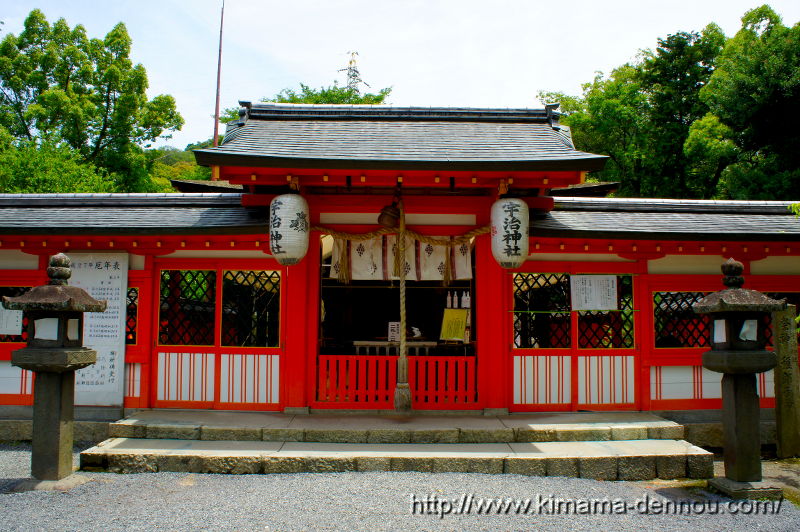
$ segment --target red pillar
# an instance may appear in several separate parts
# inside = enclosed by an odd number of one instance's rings
[[[284,349],[281,362],[281,377],[283,393],[282,402],[284,408],[307,407],[310,394],[308,375],[313,375],[313,367],[309,369],[309,364],[314,362],[317,348],[319,304],[320,241],[318,232],[310,235],[308,253],[301,263],[285,268],[283,288],[286,292],[286,312],[282,315],[285,321],[283,345]]]
[[[475,304],[477,336],[478,380],[479,400],[484,408],[509,408],[511,401],[510,385],[512,381],[511,338],[511,288],[508,275],[492,257],[490,235],[483,235],[476,238],[475,244],[476,262],[476,298]]]

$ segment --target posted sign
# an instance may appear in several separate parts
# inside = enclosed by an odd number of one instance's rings
[[[84,314],[84,345],[97,351],[97,363],[76,372],[76,390],[75,405],[86,405],[121,406],[123,401],[125,338],[126,304],[128,268],[128,255],[124,253],[71,253],[72,265],[72,276],[69,281],[70,285],[83,288],[95,299],[108,301],[107,310],[101,313],[97,312]]]
[[[572,310],[618,310],[617,281],[617,275],[571,275],[570,280],[571,298]]]

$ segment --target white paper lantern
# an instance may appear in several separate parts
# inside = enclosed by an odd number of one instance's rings
[[[527,258],[529,247],[529,210],[527,205],[523,200],[516,198],[503,198],[496,201],[491,208],[491,230],[492,254],[502,268],[517,268],[523,264]]]
[[[306,254],[309,242],[309,209],[306,201],[300,194],[286,194],[275,197],[270,203],[270,252],[281,265],[293,265],[299,262]]]

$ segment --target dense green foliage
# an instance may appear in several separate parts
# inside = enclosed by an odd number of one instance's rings
[[[7,34],[0,43],[0,124],[14,139],[4,150],[35,150],[38,146],[41,151],[54,157],[53,164],[85,164],[87,170],[109,182],[104,188],[127,192],[151,191],[159,188],[149,178],[148,160],[143,150],[147,144],[182,126],[183,120],[176,110],[174,98],[165,94],[148,99],[146,93],[148,82],[144,66],[132,63],[130,58],[131,40],[124,25],[119,23],[102,39],[89,39],[80,24],[71,29],[63,18],[50,25],[40,10],[33,10],[26,19],[20,35]],[[66,169],[61,185],[53,184],[54,190],[73,191],[77,185],[68,181]],[[32,180],[30,186],[21,186],[23,191],[39,191]]]
[[[114,187],[103,171],[97,170],[93,165],[85,163],[77,153],[65,145],[58,145],[49,141],[37,143],[30,141],[15,142],[12,136],[4,129],[0,127],[0,191],[7,193],[102,192],[113,192]]]
[[[780,17],[766,5],[750,11],[742,19],[743,27],[726,45],[718,61],[718,67],[708,84],[701,92],[701,97],[721,124],[729,128],[725,138],[732,141],[736,148],[734,162],[725,169],[721,183],[727,194],[737,199],[752,198],[763,199],[800,198],[800,132],[797,125],[800,120],[800,22],[790,28],[783,25]]]
[[[619,195],[688,198],[783,199],[800,197],[800,137],[795,125],[800,117],[800,24],[787,29],[772,9],[764,5],[743,15],[743,27],[732,39],[726,39],[718,27],[711,23],[701,32],[680,32],[659,40],[655,51],[644,51],[637,62],[619,67],[608,76],[598,75],[593,82],[585,84],[580,97],[551,92],[539,93],[540,101],[562,101],[563,122],[571,127],[577,148],[609,155],[609,164],[596,178],[621,182]]]

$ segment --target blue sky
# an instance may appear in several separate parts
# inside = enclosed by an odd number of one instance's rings
[[[226,0],[222,85],[222,107],[235,106],[238,100],[257,100],[302,82],[316,87],[345,79],[337,70],[347,65],[349,51],[358,50],[361,75],[375,89],[390,86],[394,89],[388,102],[394,105],[502,107],[538,107],[537,90],[556,90],[574,93],[598,71],[605,72],[635,58],[639,49],[655,47],[657,38],[680,31],[701,30],[708,22],[717,22],[730,37],[739,29],[742,14],[759,4],[755,1],[727,0],[573,0],[566,2],[531,0],[297,0],[293,2],[266,0]],[[133,39],[133,59],[147,67],[151,95],[166,93],[174,95],[187,124],[166,143],[180,147],[212,136],[220,0],[40,0],[0,0],[0,20],[4,21],[1,35],[20,32],[24,18],[34,8],[40,8],[51,21],[63,16],[71,25],[84,24],[90,37],[103,37],[117,22],[124,21]],[[796,0],[773,0],[770,4],[789,26],[800,21],[800,3]]]

